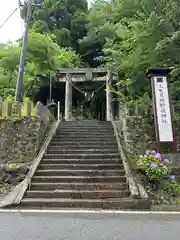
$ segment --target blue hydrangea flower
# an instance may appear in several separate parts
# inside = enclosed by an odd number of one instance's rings
[[[151,153],[150,150],[147,150],[145,154],[145,155],[149,155]]]
[[[32,118],[29,116],[25,116],[25,118],[24,116],[25,120],[30,120]]]
[[[170,178],[171,181],[176,181],[176,176],[175,175],[171,175]]]
[[[171,162],[167,159],[165,159],[161,162],[164,164],[169,164]]]
[[[155,163],[152,163],[151,166],[154,170],[155,169],[159,166]]]
[[[161,160],[161,154],[160,153],[156,153],[154,156],[154,158]]]

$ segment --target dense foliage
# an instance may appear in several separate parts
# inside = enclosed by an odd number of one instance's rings
[[[144,156],[140,156],[137,161],[137,165],[138,167],[141,171],[147,178],[148,182],[151,182],[157,184],[161,181],[168,177],[169,172],[168,169],[169,160],[167,159],[163,159],[160,153],[156,153],[155,151],[150,151],[148,150]]]
[[[54,40],[59,46],[63,47],[67,47],[72,46],[70,47],[74,48],[77,52],[79,47],[78,40],[82,38],[86,35],[86,29],[87,19],[88,5],[86,0],[35,0],[34,3],[32,21],[32,27],[33,31],[43,34],[54,34],[55,37]],[[24,18],[26,14],[26,5],[22,11],[22,17]]]
[[[179,70],[180,56],[179,52],[180,42],[180,27],[179,23],[180,19],[179,6],[180,8],[180,2],[177,0],[167,1],[169,0],[140,0],[136,1],[132,0],[117,0],[113,1],[99,0],[94,3],[90,12],[89,17],[88,34],[82,41],[82,47],[88,46],[87,49],[89,48],[88,43],[93,44],[94,48],[90,47],[91,51],[95,50],[93,54],[99,62],[112,68],[118,69],[121,79],[125,79],[129,78],[133,82],[132,87],[132,94],[135,98],[138,96],[142,96],[143,92],[147,90],[148,83],[145,76],[146,70],[148,67],[155,66],[167,66],[175,68],[172,75],[172,81],[171,85],[173,98],[178,100],[179,96]]]
[[[25,89],[32,95],[46,82],[49,72],[55,73],[57,65],[65,67],[83,65],[92,67],[105,66],[118,70],[122,87],[128,78],[129,83],[125,93],[129,97],[134,100],[141,98],[145,92],[149,92],[149,85],[145,75],[147,68],[153,66],[165,66],[174,67],[171,80],[171,88],[173,99],[179,100],[180,87],[179,80],[180,70],[179,66],[180,60],[180,15],[179,10],[180,4],[179,0],[140,0],[136,1],[132,0],[96,0],[92,1],[89,10],[87,0],[35,0],[31,25],[31,32],[28,45],[28,54],[26,62]],[[17,69],[21,43],[19,42],[17,46],[0,46],[0,75],[1,95],[13,94],[17,75]],[[22,10],[22,18],[26,17],[26,5]]]
[[[26,60],[26,66],[24,78],[24,95],[29,97],[34,98],[39,90],[42,86],[49,85],[49,81],[50,75],[55,74],[58,68],[69,67],[73,67],[80,66],[81,63],[80,58],[72,49],[68,48],[63,48],[58,45],[53,41],[54,35],[42,34],[31,31],[29,35],[28,46]],[[21,49],[21,42],[17,45],[10,45],[4,46],[0,48],[0,94],[3,99],[9,96],[14,96],[15,92],[19,61]]]

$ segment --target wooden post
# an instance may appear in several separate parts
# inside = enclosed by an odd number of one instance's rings
[[[106,119],[107,121],[111,121],[112,110],[112,106],[111,105],[112,101],[111,86],[112,76],[111,71],[108,71],[106,79]]]
[[[72,119],[72,91],[71,78],[69,74],[67,74],[66,77],[66,81],[65,96],[65,120],[67,121],[71,121]]]

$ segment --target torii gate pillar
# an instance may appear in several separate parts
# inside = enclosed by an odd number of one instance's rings
[[[66,83],[65,92],[65,121],[71,121],[72,119],[72,88],[70,76],[67,73],[66,77],[66,81],[65,85]]]
[[[112,76],[111,71],[108,71],[106,81],[106,121],[111,121],[112,119],[111,120],[112,116],[112,95],[111,91],[112,83]]]
[[[59,82],[65,82],[66,85],[65,90],[65,120],[67,121],[71,121],[72,119],[72,87],[73,83],[86,83],[91,82],[90,86],[91,85],[95,82],[104,82],[106,86],[106,120],[111,122],[112,118],[112,92],[111,94],[112,81],[113,81],[117,82],[118,78],[117,79],[117,74],[106,69],[96,68],[98,69],[87,69],[81,68],[77,69],[59,69],[59,76],[60,74]]]

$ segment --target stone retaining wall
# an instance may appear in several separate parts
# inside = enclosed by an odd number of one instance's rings
[[[28,116],[17,119],[10,118],[4,119],[0,119],[0,163],[1,169],[4,168],[8,169],[10,172],[10,166],[17,169],[22,168],[26,171],[31,164],[34,158],[37,154],[51,126],[52,119],[49,110],[40,103],[36,104],[36,116],[32,117]]]
[[[175,129],[176,138],[176,142],[177,152],[179,152],[180,154],[180,120],[176,120],[174,123]]]
[[[128,114],[131,112],[124,110],[120,116],[120,119],[115,121],[115,123],[120,135],[125,149],[133,153],[134,154],[138,153],[141,154],[146,151],[149,146],[153,142],[155,138],[154,133],[155,132],[153,128],[152,119],[151,119],[146,116],[142,116],[137,114],[132,115]]]

